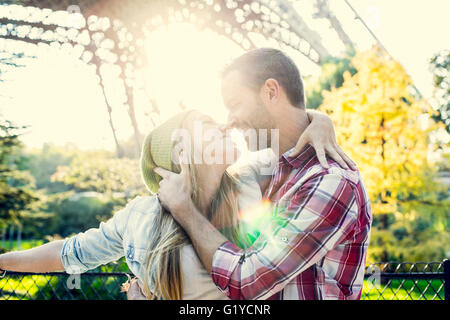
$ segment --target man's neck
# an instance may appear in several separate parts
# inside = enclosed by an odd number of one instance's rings
[[[291,106],[287,106],[283,112],[280,112],[279,116],[275,118],[276,125],[279,130],[279,150],[280,156],[286,152],[294,147],[297,143],[299,138],[309,124],[309,120],[305,109],[302,109]]]

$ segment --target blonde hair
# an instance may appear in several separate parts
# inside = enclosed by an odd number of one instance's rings
[[[182,300],[183,294],[183,280],[181,260],[181,248],[190,241],[182,228],[165,209],[161,207],[160,212],[156,216],[149,234],[149,240],[148,255],[146,269],[146,275],[144,283],[144,291],[148,299]],[[244,241],[244,247],[248,244],[243,236],[238,224],[238,200],[237,195],[238,187],[236,179],[229,173],[225,170],[220,185],[211,203],[210,210],[206,217],[210,220],[212,224],[222,232],[231,242],[238,243]],[[191,156],[189,168],[193,193],[192,197],[193,202],[198,208],[199,204],[199,194],[200,190],[197,181],[197,177],[198,167],[195,165]],[[192,131],[191,121],[205,119],[205,116],[200,113],[194,113],[194,120],[191,115],[182,124],[183,128]],[[150,282],[152,285],[152,291],[150,288]]]

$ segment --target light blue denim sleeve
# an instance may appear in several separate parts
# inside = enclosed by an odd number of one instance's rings
[[[80,233],[65,240],[61,253],[62,263],[66,272],[70,274],[76,274],[85,272],[98,266],[104,264],[120,259],[124,255],[123,244],[123,235],[127,225],[129,216],[139,197],[126,204],[127,206],[115,213],[113,217],[106,222],[101,222],[98,228],[92,228],[84,232]]]

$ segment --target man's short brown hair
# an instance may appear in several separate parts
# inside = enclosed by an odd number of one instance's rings
[[[242,74],[246,82],[253,89],[259,91],[267,79],[273,78],[278,81],[281,86],[285,91],[290,102],[294,107],[305,108],[305,99],[303,82],[299,70],[291,58],[281,51],[277,49],[269,48],[260,48],[248,52],[232,61],[223,71],[222,77],[225,77],[229,72],[237,70]]]

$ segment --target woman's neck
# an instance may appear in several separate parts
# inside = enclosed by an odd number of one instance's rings
[[[209,213],[211,202],[216,193],[218,188],[219,188],[222,175],[219,176],[216,172],[210,172],[214,170],[201,170],[204,174],[203,176],[199,171],[198,179],[197,184],[198,182],[198,203],[199,209],[204,216],[207,216]]]

